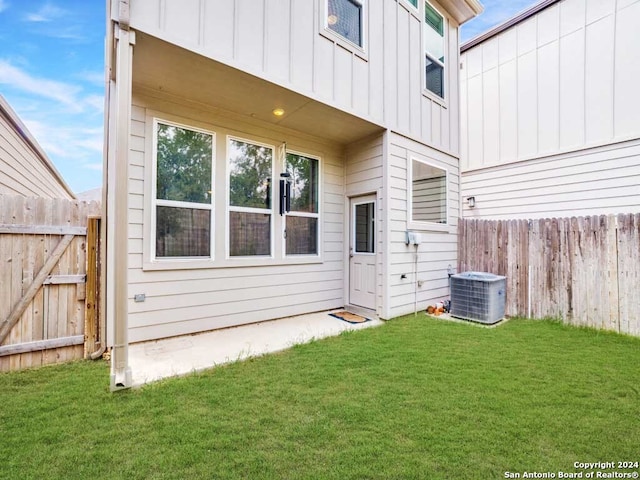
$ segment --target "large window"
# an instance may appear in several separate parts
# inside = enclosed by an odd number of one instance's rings
[[[289,175],[289,180],[291,187],[290,211],[286,214],[285,221],[286,255],[318,255],[318,239],[319,205],[318,201],[319,187],[319,163],[317,159],[293,153],[286,153],[286,171]]]
[[[270,256],[272,251],[272,234],[273,148],[236,139],[230,138],[228,143],[229,175],[229,256],[233,257],[260,256]]]
[[[363,26],[364,22],[363,9],[363,4],[361,0],[327,0],[326,27],[359,47],[363,47]]]
[[[155,258],[190,257],[212,257],[212,207],[214,134],[168,123],[155,121],[155,132],[156,173],[154,203],[155,223]]]
[[[430,4],[425,2],[424,44],[425,58],[425,88],[444,99],[445,65],[445,22],[444,17],[437,12]]]
[[[412,158],[411,179],[411,220],[417,222],[422,222],[443,224],[447,224],[447,171]]]

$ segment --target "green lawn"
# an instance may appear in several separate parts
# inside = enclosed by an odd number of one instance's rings
[[[410,479],[414,478],[479,479],[505,478],[505,471],[574,471],[573,462],[640,461],[640,339],[569,327],[554,322],[514,320],[494,329],[411,316],[392,321],[383,326],[299,346],[285,352],[214,369],[200,374],[160,382],[135,391],[108,393],[108,366],[104,363],[79,363],[0,375],[0,479],[34,478],[241,478],[245,479],[348,478]]]

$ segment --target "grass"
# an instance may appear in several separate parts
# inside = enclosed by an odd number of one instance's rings
[[[138,390],[108,393],[108,366],[103,363],[79,363],[0,375],[0,478],[275,478],[396,479],[413,478],[505,478],[505,471],[573,471],[574,461],[638,461],[640,438],[640,339],[570,327],[555,322],[514,320],[494,330],[411,315],[388,323],[384,326],[298,346],[286,352],[225,366],[187,377],[163,381]]]

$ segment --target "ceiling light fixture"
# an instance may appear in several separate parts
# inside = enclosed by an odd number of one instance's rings
[[[285,112],[284,109],[280,108],[277,108],[272,111],[272,112],[274,115],[279,117],[284,115]]]
[[[338,18],[336,15],[332,14],[327,17],[328,25],[334,25],[337,23],[338,19]]]

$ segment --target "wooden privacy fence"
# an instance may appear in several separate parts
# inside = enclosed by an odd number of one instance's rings
[[[88,203],[62,199],[28,198],[18,196],[0,195],[0,372],[81,358],[92,351],[98,339],[99,303],[99,205],[95,202]],[[85,320],[89,336],[85,340]],[[87,239],[88,223],[90,235]]]
[[[548,317],[561,318],[567,323],[604,329],[640,336],[640,214],[617,215],[554,219],[497,221],[464,219],[459,220],[458,271],[484,271],[507,276],[506,315],[511,316]]]

